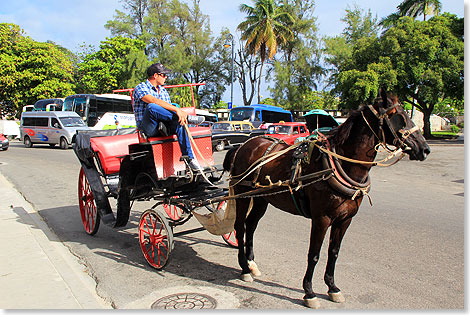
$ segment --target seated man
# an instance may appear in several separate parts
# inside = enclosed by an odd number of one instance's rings
[[[191,169],[197,171],[202,169],[194,157],[189,137],[183,124],[191,123],[197,125],[204,121],[204,117],[189,115],[184,111],[170,103],[170,96],[163,86],[170,70],[166,68],[160,63],[156,63],[151,65],[147,70],[147,80],[136,86],[133,92],[133,107],[137,129],[143,132],[147,137],[151,137],[161,135],[159,132],[159,122],[164,122],[172,135],[176,133],[182,154],[189,156],[189,165]]]

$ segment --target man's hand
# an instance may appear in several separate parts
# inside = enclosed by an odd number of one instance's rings
[[[187,119],[188,115],[188,113],[184,111],[179,108],[177,108],[176,113],[178,116],[180,124],[183,125],[188,123]]]
[[[185,122],[186,124],[188,123],[187,118],[188,114],[184,111],[177,107],[171,104],[166,102],[151,95],[145,95],[145,96],[141,98],[144,102],[149,103],[154,103],[166,109],[174,112],[177,114],[179,122],[182,126]]]

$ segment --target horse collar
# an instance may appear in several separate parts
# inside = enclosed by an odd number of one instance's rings
[[[337,158],[330,154],[323,152],[322,157],[322,164],[325,170],[329,168],[333,170],[333,175],[327,181],[332,188],[338,192],[347,196],[350,196],[353,201],[358,195],[367,195],[370,190],[370,178],[368,175],[364,183],[360,183],[354,180],[348,176],[342,167]],[[329,151],[330,151],[334,154],[336,154],[334,147],[330,147],[329,141],[326,141],[326,145]]]

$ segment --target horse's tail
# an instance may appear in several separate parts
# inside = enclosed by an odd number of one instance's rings
[[[226,153],[223,163],[223,166],[224,170],[229,172],[231,169],[235,155],[236,152],[238,148],[236,147],[235,147],[231,149]]]

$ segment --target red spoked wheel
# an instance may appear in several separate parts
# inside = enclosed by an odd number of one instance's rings
[[[222,237],[227,244],[231,247],[236,248],[238,248],[238,242],[236,238],[236,234],[235,230],[231,232],[226,234],[222,235]]]
[[[168,216],[173,220],[176,221],[180,219],[183,213],[183,209],[180,207],[176,205],[172,204],[163,204],[163,207]],[[178,196],[173,196],[170,198],[174,199],[179,197]]]
[[[158,212],[152,209],[148,209],[141,216],[139,224],[139,240],[142,252],[146,260],[150,266],[158,270],[162,270],[168,263],[170,259],[170,255],[173,248],[173,234],[172,229],[164,216]]]
[[[79,203],[79,207],[83,225],[87,234],[92,235],[96,234],[98,230],[100,223],[100,216],[98,210],[96,206],[95,200],[88,181],[82,167],[79,174],[78,189]]]
[[[232,231],[232,232],[222,235],[223,240],[231,247],[236,248],[238,248],[238,242],[236,238],[236,234],[235,231]],[[227,201],[221,201],[217,206],[217,210],[221,211],[221,210],[225,212],[228,204]]]

